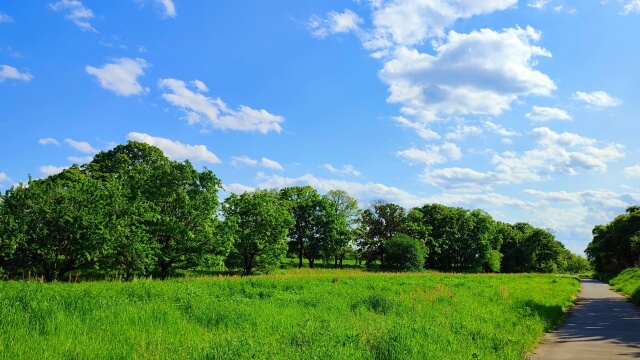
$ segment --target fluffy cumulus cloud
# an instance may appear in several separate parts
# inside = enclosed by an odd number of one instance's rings
[[[419,163],[427,165],[431,165],[445,162],[449,159],[457,160],[461,158],[462,154],[461,150],[456,144],[447,142],[440,146],[432,145],[425,150],[421,150],[416,148],[412,148],[398,152],[396,155],[413,163]]]
[[[67,138],[63,141],[66,143],[70,146],[76,150],[84,153],[93,154],[97,153],[100,150],[98,150],[92,146],[87,142],[81,141],[76,141],[72,139],[68,138]]]
[[[452,25],[456,20],[506,9],[517,4],[517,0],[486,0],[482,1],[470,0],[448,1],[400,0],[370,1],[373,10],[372,19],[375,28],[365,37],[364,42],[365,47],[373,50],[390,47],[395,45],[410,46],[422,44],[425,39],[436,36],[442,36],[446,28]]]
[[[144,59],[138,58],[134,59],[128,58],[119,58],[110,63],[106,64],[100,68],[87,65],[85,69],[88,74],[95,76],[103,88],[111,91],[120,96],[127,96],[145,94],[150,90],[141,86],[137,79],[140,76],[144,75],[144,69],[149,65]]]
[[[13,23],[14,21],[12,17],[4,13],[1,13],[0,11],[0,23]]]
[[[81,1],[77,0],[61,0],[54,3],[49,4],[50,8],[55,11],[67,11],[65,18],[73,22],[84,31],[88,31],[97,32],[90,23],[89,20],[93,18],[94,16],[93,12],[88,8],[83,5]]]
[[[640,178],[640,165],[634,165],[636,166],[632,166],[624,168],[624,175],[630,178]]]
[[[253,167],[259,166],[276,170],[280,170],[280,171],[284,170],[284,167],[276,161],[263,157],[259,160],[243,155],[244,156],[236,156],[232,157],[231,165],[238,167],[246,166]]]
[[[525,116],[533,121],[540,122],[548,121],[553,120],[570,120],[573,118],[564,110],[560,109],[551,107],[547,107],[533,106],[532,111],[526,114]]]
[[[343,165],[342,168],[337,168],[332,165],[327,163],[322,166],[323,168],[333,174],[335,174],[343,176],[354,176],[358,177],[361,176],[361,172],[357,171],[354,166],[350,165]]]
[[[308,27],[314,36],[322,38],[328,35],[338,33],[346,33],[358,30],[359,26],[363,21],[358,15],[349,9],[345,9],[343,13],[333,12],[328,13],[327,18],[321,18],[317,16],[312,16],[308,23]]]
[[[263,109],[258,110],[242,105],[236,110],[230,108],[219,98],[209,97],[203,94],[208,89],[203,82],[196,80],[191,83],[195,89],[189,88],[185,82],[177,79],[168,78],[159,80],[158,85],[160,89],[168,91],[161,95],[167,102],[181,109],[185,114],[185,118],[189,124],[200,124],[205,128],[212,127],[225,130],[256,131],[265,134],[272,131],[280,133],[282,129],[280,124],[285,120],[282,116],[274,115]]]
[[[472,135],[478,135],[482,134],[483,130],[479,127],[475,126],[462,125],[458,124],[454,129],[446,134],[444,138],[451,140],[462,140]]]
[[[598,107],[614,107],[620,105],[622,101],[614,97],[603,91],[599,91],[587,93],[579,91],[572,95],[573,99],[584,102],[590,105]]]
[[[490,121],[485,121],[484,125],[486,129],[493,133],[506,137],[511,137],[520,135],[517,131],[509,129],[507,129],[500,125],[494,123]]]
[[[427,168],[421,177],[424,182],[447,190],[466,191],[485,191],[496,185],[504,185],[521,183],[529,181],[539,182],[548,180],[558,175],[575,175],[585,171],[603,172],[607,171],[609,162],[614,161],[624,156],[624,147],[619,144],[610,144],[598,147],[595,140],[571,133],[558,133],[544,127],[531,130],[529,136],[536,145],[533,149],[518,153],[511,151],[493,154],[491,160],[494,169],[484,172],[468,168],[451,168],[431,169]]]
[[[466,34],[461,34],[454,31],[449,32],[444,43],[434,45],[435,55],[420,52],[416,49],[401,46],[396,49],[391,59],[386,62],[380,73],[381,79],[389,85],[390,96],[387,101],[401,104],[403,113],[428,121],[450,116],[476,114],[498,115],[509,108],[511,103],[520,96],[531,95],[547,96],[557,87],[548,76],[533,68],[535,58],[539,56],[548,57],[552,55],[546,50],[531,44],[540,38],[540,33],[531,27],[523,29],[518,27],[498,32],[490,29],[484,29]]]
[[[22,81],[29,82],[34,77],[30,73],[26,72],[21,72],[14,67],[7,65],[0,65],[0,83],[4,82],[4,81],[9,79]]]
[[[184,144],[180,142],[160,137],[155,137],[144,133],[132,132],[127,135],[127,139],[135,141],[142,142],[155,146],[161,149],[165,154],[169,158],[176,161],[189,160],[195,162],[205,162],[215,164],[221,162],[217,156],[208,150],[205,145],[194,145]]]

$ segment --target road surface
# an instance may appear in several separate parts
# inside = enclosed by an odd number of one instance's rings
[[[602,360],[611,359],[640,358],[640,310],[625,297],[611,290],[608,284],[592,279],[582,279],[582,289],[577,298],[576,305],[570,312],[565,323],[556,332],[548,333],[540,346],[532,352],[529,359],[533,360],[594,359]]]

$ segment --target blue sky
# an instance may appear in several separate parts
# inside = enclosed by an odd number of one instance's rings
[[[638,142],[640,103],[640,0],[578,1],[550,0],[364,0],[282,1],[90,0],[55,0],[47,1],[5,1],[0,4],[0,191],[27,180],[53,174],[72,164],[89,162],[95,153],[132,139],[152,143],[176,160],[190,159],[198,169],[205,166],[219,175],[227,191],[240,192],[248,189],[311,185],[323,193],[332,189],[345,189],[365,206],[378,198],[409,207],[432,203],[487,210],[497,220],[529,223],[554,230],[558,239],[574,252],[581,254],[590,240],[592,226],[608,222],[628,206],[640,203],[640,146]]]

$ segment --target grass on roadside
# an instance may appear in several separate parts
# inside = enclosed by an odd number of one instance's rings
[[[430,273],[405,274],[369,273],[356,270],[330,271],[301,269],[265,276],[247,278],[231,277],[179,279],[164,281],[141,280],[133,283],[99,282],[42,284],[37,282],[0,282],[0,359],[62,358],[87,359],[284,359],[298,358],[323,359],[520,359],[530,352],[544,333],[554,327],[561,319],[579,288],[577,278],[546,275],[450,275]]]

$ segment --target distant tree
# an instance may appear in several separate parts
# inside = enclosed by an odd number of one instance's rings
[[[424,242],[413,238],[405,234],[397,234],[386,242],[386,265],[388,269],[399,271],[418,271],[424,268],[426,249]]]
[[[595,226],[592,232],[593,238],[585,251],[586,254],[595,271],[599,272],[616,274],[625,269],[636,265],[640,263],[640,206],[631,206],[627,208],[625,213],[619,215],[607,224]]]
[[[294,224],[294,220],[285,207],[280,201],[275,193],[265,190],[257,190],[252,192],[246,192],[240,195],[232,194],[223,202],[223,211],[225,222],[230,229],[228,233],[232,238],[233,246],[228,258],[232,265],[242,267],[244,275],[251,275],[255,269],[267,272],[277,267],[287,250],[288,229]]]
[[[374,260],[380,260],[381,267],[385,269],[385,244],[394,236],[403,233],[405,222],[405,209],[401,206],[383,201],[376,201],[367,209],[362,213],[361,226],[361,231],[364,236],[360,245],[364,250],[368,266],[372,264]]]
[[[343,260],[348,253],[352,253],[356,250],[354,248],[356,235],[354,231],[358,226],[362,211],[359,207],[357,200],[349,195],[345,190],[330,190],[325,196],[335,205],[335,211],[339,218],[339,224],[336,224],[338,233],[335,239],[336,241],[333,245],[328,255],[333,256],[334,260],[334,267],[342,267]],[[343,226],[346,220],[346,227]]]

